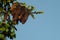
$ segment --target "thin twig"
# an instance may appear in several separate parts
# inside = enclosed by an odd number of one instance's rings
[[[35,14],[42,14],[44,12],[38,12],[37,13],[36,11],[31,13]]]

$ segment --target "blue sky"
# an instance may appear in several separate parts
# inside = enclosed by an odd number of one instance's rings
[[[18,23],[20,24],[16,26],[18,30],[16,33],[18,34],[16,35],[16,37],[17,35],[16,40],[60,40],[60,0],[17,0],[20,2],[24,2],[28,5],[32,5],[35,6],[35,10],[38,11],[44,11],[44,14],[35,15],[35,19],[32,19],[32,17],[30,15],[27,21],[24,25],[20,23]]]

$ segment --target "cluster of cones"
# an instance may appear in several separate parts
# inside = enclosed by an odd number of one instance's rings
[[[13,19],[14,23],[18,23],[19,20],[23,25],[25,23],[28,18],[29,14],[30,11],[24,6],[21,6],[20,4],[16,2],[17,3],[13,3],[11,9],[10,10],[12,17],[13,15],[12,21]],[[4,20],[6,21],[9,15],[10,14],[6,13],[4,15]],[[8,20],[9,20],[9,19],[8,18]]]

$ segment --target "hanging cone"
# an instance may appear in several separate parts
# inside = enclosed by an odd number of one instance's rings
[[[11,16],[12,14],[14,23],[15,23],[19,22],[16,20],[18,20],[18,16],[20,12],[20,5],[16,3],[13,3],[11,8],[10,11],[12,12]]]
[[[27,20],[28,18],[28,14],[29,15],[27,10],[25,6],[21,6],[21,13],[19,13],[23,15],[22,16],[20,20],[20,21],[23,25]]]
[[[20,20],[20,21],[23,25],[27,20],[29,15],[26,11],[25,13]]]

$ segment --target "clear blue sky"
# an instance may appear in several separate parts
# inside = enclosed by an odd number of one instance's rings
[[[16,40],[60,40],[60,0],[17,0],[20,2],[26,2],[27,5],[31,5],[35,6],[36,9],[34,10],[41,10],[42,11],[43,9],[44,13],[45,14],[35,15],[35,19],[32,19],[32,17],[30,15],[27,21],[24,25],[20,23],[20,24],[16,26],[18,30],[16,33],[17,33],[17,35]]]

